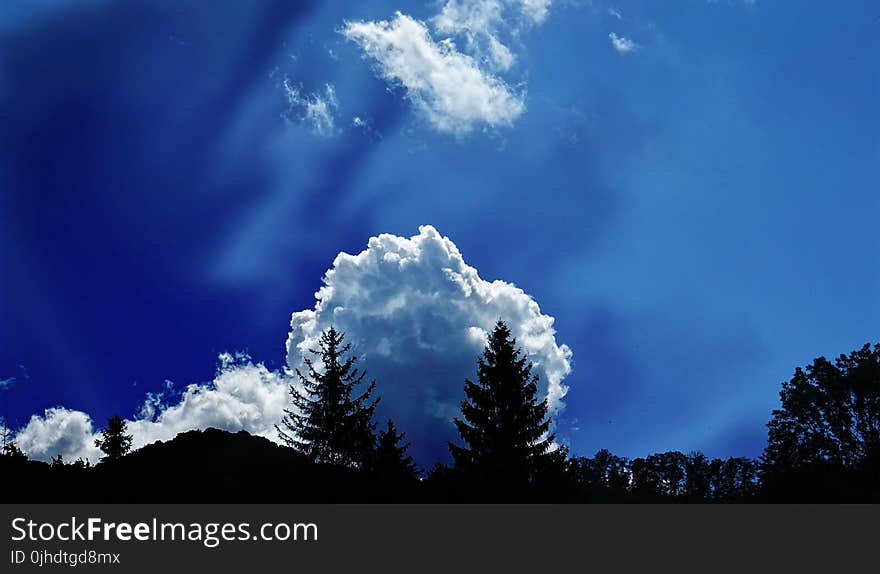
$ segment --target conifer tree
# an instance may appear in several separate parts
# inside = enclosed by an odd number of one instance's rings
[[[532,374],[532,364],[516,345],[516,341],[505,323],[499,320],[493,331],[482,356],[478,361],[478,382],[465,381],[466,399],[461,404],[462,419],[456,418],[454,422],[466,446],[448,445],[457,468],[469,474],[496,484],[518,486],[535,480],[537,473],[553,464],[555,457],[550,451],[555,436],[548,433],[550,422],[546,400],[537,403],[537,375]]]
[[[319,348],[309,351],[318,359],[319,365],[309,356],[304,359],[307,373],[296,370],[303,391],[291,384],[289,390],[295,409],[286,409],[281,425],[275,425],[280,437],[287,445],[306,455],[313,461],[361,468],[369,461],[374,445],[372,416],[380,399],[370,400],[377,382],[371,381],[360,395],[352,396],[363,383],[367,373],[355,367],[357,356],[348,356],[352,346],[344,341],[344,334],[332,327],[320,335]]]
[[[102,437],[95,441],[95,445],[106,454],[103,460],[116,460],[121,458],[130,452],[133,436],[126,434],[128,424],[117,415],[115,415],[108,420],[107,428],[100,430]]]
[[[0,417],[0,451],[2,451],[11,440],[13,434],[11,429],[7,425],[6,420],[2,417]]]
[[[5,444],[2,451],[3,455],[13,459],[26,460],[27,456],[14,442],[10,441]]]
[[[410,443],[404,443],[405,433],[399,432],[391,419],[389,419],[385,428],[377,436],[376,449],[373,459],[373,471],[383,478],[395,481],[412,480],[418,478],[418,470],[411,457],[406,453]]]
[[[8,426],[4,418],[0,416],[0,455],[18,459],[27,459],[27,457],[24,453],[15,443],[13,439],[14,433]]]

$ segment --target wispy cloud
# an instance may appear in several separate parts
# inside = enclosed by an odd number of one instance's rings
[[[622,36],[620,36],[613,32],[612,31],[609,35],[612,45],[617,52],[621,54],[628,54],[634,52],[641,47],[632,40]]]
[[[293,84],[289,79],[285,78],[281,84],[288,104],[286,118],[308,124],[316,134],[324,136],[333,135],[336,131],[335,114],[339,107],[334,87],[330,84],[326,84],[323,91],[309,94],[304,93],[301,86]]]
[[[7,388],[12,385],[15,381],[15,377],[11,377],[4,379],[0,379],[0,390],[3,390]]]
[[[437,15],[431,19],[437,34],[453,36],[463,41],[465,50],[478,60],[499,71],[507,71],[513,64],[516,58],[503,37],[511,38],[518,35],[522,29],[540,24],[546,19],[550,4],[549,0],[447,0]]]

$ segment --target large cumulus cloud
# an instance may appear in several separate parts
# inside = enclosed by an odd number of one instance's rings
[[[345,332],[370,375],[378,380],[377,392],[382,398],[379,415],[392,417],[408,435],[416,460],[425,467],[447,457],[447,441],[457,439],[451,419],[458,415],[464,380],[475,376],[476,361],[496,320],[504,319],[535,366],[541,397],[547,397],[552,416],[560,412],[567,389],[563,381],[571,370],[571,350],[556,342],[553,317],[543,314],[535,300],[510,282],[482,280],[475,268],[468,265],[453,242],[428,225],[411,238],[383,234],[370,239],[366,249],[357,255],[339,254],[325,275],[314,308],[293,313],[286,347],[288,368],[299,369],[308,350],[316,347],[320,332],[332,325]],[[169,440],[184,431],[213,427],[231,431],[243,430],[278,442],[275,427],[290,404],[288,386],[297,383],[289,370],[274,371],[246,356],[223,354],[213,382],[188,385],[179,396],[172,393],[149,394],[137,414],[127,420],[135,449],[159,440]],[[61,453],[67,461],[83,458],[96,462],[101,454],[94,444],[98,426],[87,413],[56,407],[34,416],[18,433],[15,440],[30,457],[43,461]]]
[[[357,255],[339,254],[324,278],[324,286],[317,292],[315,308],[293,313],[287,347],[289,367],[298,368],[308,350],[315,347],[321,331],[332,325],[346,333],[370,374],[378,380],[378,392],[382,397],[381,414],[395,418],[409,435],[418,460],[425,464],[445,456],[447,440],[455,440],[451,418],[457,416],[465,377],[475,377],[476,361],[495,322],[503,318],[535,365],[540,393],[548,399],[551,415],[560,412],[567,389],[563,382],[571,370],[571,350],[556,342],[553,317],[543,314],[535,300],[511,282],[482,280],[475,268],[468,265],[453,242],[428,225],[409,238],[386,234],[371,238],[366,249]]]

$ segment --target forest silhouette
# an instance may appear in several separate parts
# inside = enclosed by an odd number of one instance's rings
[[[439,463],[430,469],[418,469],[409,455],[406,438],[391,419],[383,422],[379,433],[374,418],[380,387],[358,365],[344,334],[330,327],[296,375],[301,385],[288,387],[292,406],[277,427],[283,445],[244,432],[232,433],[215,429],[182,433],[168,442],[157,442],[131,452],[132,438],[122,417],[111,417],[95,443],[105,455],[96,465],[84,460],[64,461],[59,453],[50,464],[30,460],[15,444],[11,430],[0,424],[0,475],[3,479],[0,500],[22,502],[644,502],[728,503],[745,502],[880,502],[880,344],[866,346],[832,361],[819,357],[782,384],[780,407],[772,412],[768,427],[768,443],[760,458],[710,459],[701,453],[664,452],[629,460],[602,449],[592,457],[574,456],[555,440],[546,402],[538,399],[538,378],[504,321],[497,322],[477,363],[476,380],[465,380],[459,417],[454,420],[461,441],[449,444],[452,464]]]

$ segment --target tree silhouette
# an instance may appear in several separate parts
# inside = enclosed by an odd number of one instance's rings
[[[408,480],[414,480],[418,478],[418,469],[414,463],[412,457],[406,453],[410,443],[404,443],[405,433],[399,432],[392,420],[388,419],[385,429],[379,432],[377,437],[372,469],[376,474],[384,479],[394,482],[400,482]]]
[[[478,383],[466,380],[464,389],[467,398],[461,404],[462,419],[456,418],[454,422],[466,446],[460,446],[450,443],[449,447],[457,468],[473,477],[488,481],[498,486],[516,488],[533,481],[540,470],[552,463],[550,449],[555,436],[547,434],[551,422],[547,415],[547,401],[537,402],[537,375],[531,375],[532,366],[527,357],[518,349],[509,329],[503,321],[498,321],[478,362]]]
[[[3,455],[12,459],[21,460],[27,460],[27,456],[14,442],[10,441],[3,446],[2,453]]]
[[[582,457],[570,460],[569,470],[575,483],[582,492],[582,497],[599,501],[605,501],[623,498],[627,493],[630,482],[630,471],[629,462],[624,458],[616,456],[606,449],[601,449],[591,458]]]
[[[644,458],[636,458],[631,461],[631,472],[632,480],[631,491],[634,495],[643,500],[652,500],[658,498],[663,494],[662,489],[660,469],[656,463],[657,461],[655,454]]]
[[[127,428],[127,423],[116,414],[107,421],[107,427],[101,430],[102,437],[96,440],[95,444],[105,455],[102,460],[117,460],[123,457],[130,451],[133,437],[126,434]]]
[[[773,411],[773,418],[768,424],[768,443],[762,459],[765,473],[774,474],[821,467],[835,469],[853,469],[876,463],[880,454],[880,345],[866,345],[848,355],[841,355],[833,363],[821,356],[805,369],[797,368],[791,380],[784,382],[780,395],[782,407]]]
[[[748,498],[755,494],[757,479],[757,466],[752,460],[741,457],[737,458],[731,457],[726,460],[714,459],[711,464],[711,495],[713,500],[717,502],[733,502]]]
[[[5,418],[0,417],[0,453],[5,449],[6,445],[10,442],[13,434],[12,430],[7,425]]]
[[[686,467],[686,474],[684,492],[686,498],[691,501],[705,501],[709,500],[711,494],[712,480],[712,467],[711,462],[703,453],[697,452],[691,452],[686,458],[685,469]]]
[[[57,456],[52,457],[50,466],[53,468],[62,468],[64,465],[63,456],[60,452]]]
[[[681,453],[676,451],[664,452],[666,453],[652,454],[645,458],[638,458],[632,461],[631,465],[632,475],[632,490],[634,494],[646,499],[654,499],[662,497],[675,498],[683,496],[687,489],[687,457]]]
[[[296,410],[286,409],[281,425],[275,425],[280,437],[287,445],[306,455],[314,461],[347,466],[361,467],[368,462],[374,443],[372,417],[379,399],[369,401],[376,384],[373,380],[360,395],[353,397],[354,390],[364,382],[367,373],[355,367],[357,356],[346,357],[352,345],[344,343],[344,334],[332,327],[320,335],[319,348],[309,351],[321,361],[317,366],[309,356],[304,359],[307,370],[305,375],[297,368],[296,373],[305,392],[290,384],[289,391]]]
[[[14,459],[25,460],[28,458],[15,443],[13,439],[14,434],[7,424],[5,418],[0,417],[0,455],[2,455]]]

